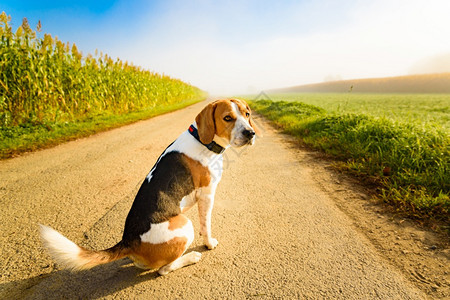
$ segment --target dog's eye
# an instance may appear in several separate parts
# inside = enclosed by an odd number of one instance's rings
[[[228,122],[232,121],[232,117],[230,116],[225,116],[224,119],[227,123]]]
[[[248,112],[246,112],[246,117],[249,117],[250,115],[250,113]]]

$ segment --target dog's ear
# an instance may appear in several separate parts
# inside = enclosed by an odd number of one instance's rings
[[[214,113],[217,105],[214,102],[209,104],[196,116],[195,120],[197,124],[198,129],[199,137],[202,143],[207,144],[211,143],[214,137],[216,131],[215,126]]]

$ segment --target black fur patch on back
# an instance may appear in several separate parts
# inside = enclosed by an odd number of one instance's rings
[[[160,223],[168,220],[172,217],[181,213],[179,205],[183,197],[190,194],[194,189],[194,185],[192,175],[186,163],[182,158],[183,154],[174,151],[167,153],[161,157],[153,169],[152,177],[150,181],[146,178],[142,184],[136,196],[125,223],[125,227],[122,240],[127,246],[141,238],[139,236],[148,231],[151,223]]]

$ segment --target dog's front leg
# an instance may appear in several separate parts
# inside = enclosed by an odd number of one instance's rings
[[[199,197],[198,202],[198,206],[200,225],[200,233],[203,237],[205,245],[209,249],[213,249],[217,247],[218,243],[216,239],[211,237],[211,220],[212,210],[214,202],[214,193],[202,193],[197,197]]]

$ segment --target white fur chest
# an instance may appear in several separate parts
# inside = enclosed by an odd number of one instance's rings
[[[167,148],[164,154],[172,151],[176,151],[184,154],[195,160],[200,162],[204,166],[208,167],[211,177],[211,182],[217,185],[221,178],[223,170],[223,158],[222,154],[217,154],[209,150],[203,145],[196,140],[188,131],[185,131],[177,138],[171,146]]]

